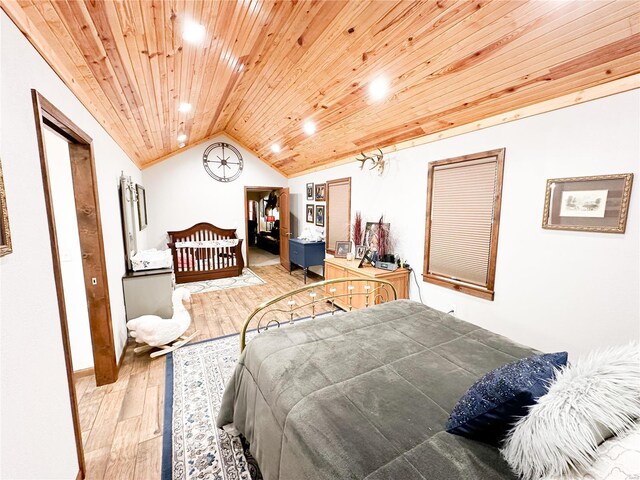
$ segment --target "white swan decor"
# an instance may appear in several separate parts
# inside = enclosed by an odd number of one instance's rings
[[[156,357],[170,352],[186,344],[197,335],[197,331],[188,336],[183,336],[191,323],[191,318],[182,301],[190,301],[190,292],[185,288],[178,288],[172,293],[173,315],[172,319],[164,319],[155,315],[146,315],[130,320],[127,324],[130,335],[138,343],[147,344],[135,348],[133,352],[138,353],[145,352],[154,348],[160,348],[161,350],[151,353],[150,357]]]

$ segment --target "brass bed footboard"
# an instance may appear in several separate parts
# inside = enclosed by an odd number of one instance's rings
[[[314,283],[291,291],[260,304],[244,322],[240,335],[240,352],[246,348],[246,336],[248,328],[252,321],[257,318],[257,332],[259,333],[273,326],[279,327],[282,323],[293,324],[294,320],[307,317],[313,319],[319,314],[329,313],[333,315],[338,308],[334,301],[339,298],[346,299],[348,311],[353,309],[353,298],[364,298],[364,308],[393,300],[397,300],[398,296],[396,288],[391,282],[380,279],[373,281],[369,278],[338,278]],[[281,317],[280,321],[275,316],[279,314]]]

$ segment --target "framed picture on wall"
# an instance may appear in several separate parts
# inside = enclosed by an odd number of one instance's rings
[[[310,201],[313,201],[314,199],[314,183],[307,183],[306,186],[306,199]]]
[[[325,201],[325,192],[326,184],[322,183],[324,184],[316,184],[315,187],[315,200],[318,201]]]
[[[0,165],[0,257],[12,253],[12,245],[9,224],[5,190],[2,169],[1,162]]]
[[[315,208],[315,225],[319,226],[324,227],[325,221],[325,209],[324,205],[316,205]]]
[[[148,226],[147,216],[146,195],[144,187],[138,184],[136,184],[137,201],[139,228],[140,231]]]
[[[309,223],[314,223],[314,205],[312,204],[307,204],[306,207],[306,222]]]
[[[546,229],[567,230],[610,233],[624,233],[625,231],[633,178],[633,173],[552,179],[547,180],[542,227]]]

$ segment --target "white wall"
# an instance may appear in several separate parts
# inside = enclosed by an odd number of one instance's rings
[[[244,186],[282,187],[287,185],[287,179],[229,138],[221,136],[208,142],[186,149],[172,157],[143,171],[144,184],[146,189],[149,224],[147,236],[147,247],[166,248],[166,232],[170,230],[182,230],[200,222],[208,222],[222,228],[236,228],[239,237],[246,239],[244,195]],[[244,161],[244,169],[239,178],[232,182],[226,183],[218,182],[208,175],[203,166],[202,157],[204,151],[212,142],[225,141],[237,147],[241,153]],[[246,246],[246,240],[243,244],[243,250]]]
[[[93,357],[89,323],[88,307],[86,297],[80,241],[75,204],[71,162],[69,154],[69,143],[62,137],[46,127],[44,131],[47,158],[50,168],[50,180],[53,207],[56,224],[60,262],[70,343],[74,369],[79,370],[93,367]]]
[[[622,94],[401,151],[389,156],[391,162],[384,176],[378,177],[360,171],[356,162],[289,180],[293,212],[297,220],[297,235],[305,225],[305,183],[352,176],[352,215],[359,209],[365,221],[377,221],[382,213],[390,223],[398,252],[415,268],[424,302],[442,311],[454,309],[458,317],[544,351],[568,350],[572,354],[586,351],[596,346],[618,344],[640,338],[640,207],[640,90]],[[495,301],[491,302],[422,282],[428,162],[502,147],[506,147],[505,171],[495,290]],[[546,179],[552,178],[630,172],[636,175],[625,235],[543,230],[541,225]],[[412,277],[411,298],[418,300],[417,288]]]
[[[121,169],[141,184],[141,173],[101,126],[66,87],[3,12],[0,16],[0,117],[2,121],[0,152],[4,176],[14,252],[0,259],[0,303],[2,307],[0,326],[1,429],[0,478],[68,479],[77,476],[77,465],[57,304],[31,94],[31,88],[35,88],[93,138],[114,331],[118,356],[126,339],[126,331],[121,279],[125,269],[117,187]]]

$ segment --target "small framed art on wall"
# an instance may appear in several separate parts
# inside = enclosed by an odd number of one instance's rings
[[[567,230],[609,233],[624,233],[625,231],[633,178],[633,173],[621,174],[551,179],[547,180],[544,208],[542,227],[546,229]]]
[[[324,227],[325,221],[325,209],[324,205],[316,205],[315,208],[315,225],[319,226]]]

